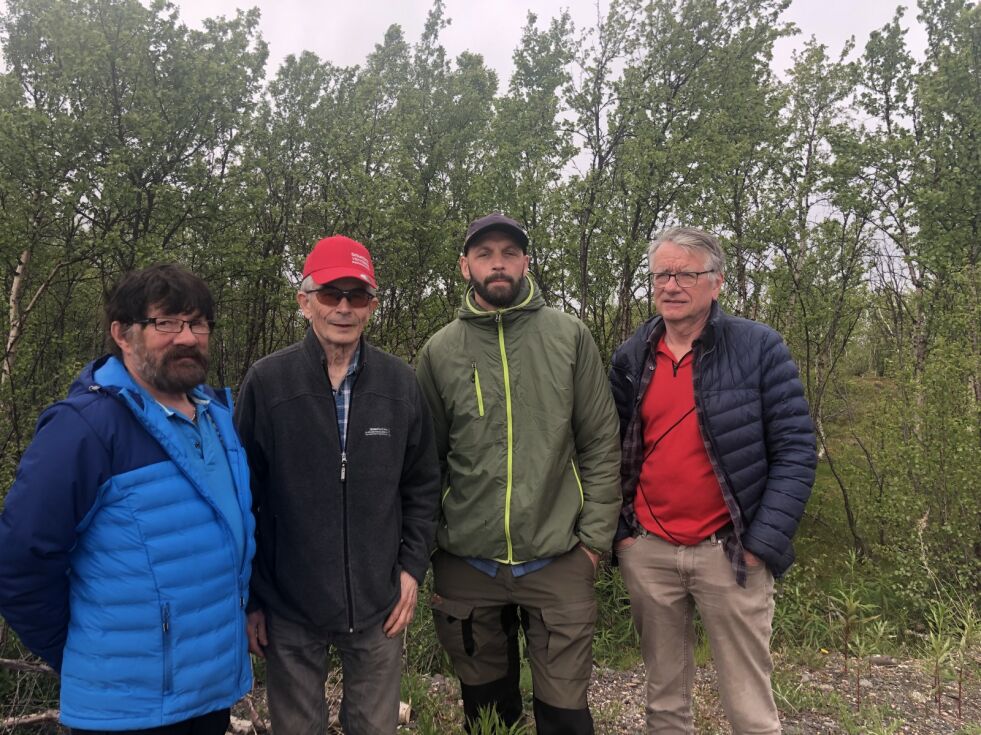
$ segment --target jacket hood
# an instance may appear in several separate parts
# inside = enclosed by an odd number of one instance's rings
[[[466,320],[485,320],[496,321],[499,315],[506,320],[517,316],[522,312],[535,311],[546,305],[540,289],[530,275],[526,274],[514,303],[510,306],[488,311],[479,306],[474,299],[474,289],[469,285],[464,294],[463,301],[458,314],[459,318]]]

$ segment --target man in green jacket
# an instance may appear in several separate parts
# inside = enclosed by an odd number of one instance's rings
[[[577,318],[548,307],[528,271],[528,236],[516,221],[495,212],[470,224],[460,260],[461,273],[469,283],[458,318],[434,335],[420,353],[416,372],[433,414],[442,478],[442,508],[433,563],[436,588],[432,603],[437,633],[459,676],[468,728],[483,708],[493,708],[508,726],[521,718],[518,629],[524,629],[534,688],[534,714],[539,735],[593,733],[593,725],[586,697],[592,662],[591,642],[597,613],[593,582],[599,555],[610,547],[619,514],[619,425],[599,352],[587,328]]]

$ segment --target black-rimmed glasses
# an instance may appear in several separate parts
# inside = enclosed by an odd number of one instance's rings
[[[702,275],[715,272],[715,268],[697,272],[679,272],[675,273],[667,272],[660,272],[652,273],[651,277],[654,284],[659,287],[666,287],[673,277],[678,286],[684,288],[690,288],[697,284],[699,276]]]
[[[157,332],[172,334],[177,334],[182,333],[185,323],[193,334],[203,335],[210,334],[214,328],[215,324],[214,320],[199,319],[187,320],[169,317],[150,317],[133,322],[144,326],[152,324]]]

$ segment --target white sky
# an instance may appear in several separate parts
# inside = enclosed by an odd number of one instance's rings
[[[266,75],[273,76],[285,56],[308,50],[338,65],[359,65],[382,39],[387,28],[394,23],[400,24],[408,41],[413,44],[421,34],[432,0],[220,0],[172,0],[186,24],[200,28],[202,18],[234,14],[236,8],[259,7],[261,14],[260,30],[270,49]],[[536,13],[540,29],[547,27],[549,20],[567,7],[578,29],[595,25],[597,6],[605,13],[610,0],[445,0],[446,14],[452,24],[442,32],[441,40],[452,60],[465,49],[482,55],[488,65],[498,71],[501,91],[505,90],[512,68],[511,59],[529,11]],[[916,20],[917,11],[915,0],[793,0],[783,19],[795,23],[801,31],[796,37],[780,40],[775,49],[774,67],[779,73],[790,66],[792,53],[812,35],[836,58],[848,37],[854,35],[859,54],[870,32],[889,23],[898,4],[908,7],[902,24],[909,30],[906,41],[913,54],[921,58],[926,42],[925,32]],[[0,0],[0,13],[6,13],[6,0]],[[0,71],[6,66],[0,60]]]
[[[204,17],[234,14],[236,7],[259,7],[261,14],[261,32],[270,47],[266,73],[271,77],[285,56],[307,50],[338,65],[358,65],[383,38],[385,30],[393,23],[400,24],[409,43],[417,41],[432,3],[428,0],[269,0],[174,0],[187,24],[197,27]],[[445,0],[446,14],[452,23],[440,36],[451,59],[466,50],[482,54],[487,64],[499,72],[501,90],[505,89],[512,68],[511,56],[518,43],[528,10],[537,14],[541,29],[564,8],[569,9],[577,28],[595,25],[598,4],[605,13],[610,0]],[[812,35],[827,46],[832,56],[836,56],[849,36],[854,35],[860,53],[870,31],[881,27],[891,20],[896,7],[901,4],[908,8],[902,24],[911,30],[906,39],[912,51],[919,56],[925,45],[925,34],[915,19],[917,12],[914,0],[794,0],[783,19],[794,22],[802,32],[794,38],[781,40],[776,49],[774,68],[780,72],[791,64],[791,53]]]

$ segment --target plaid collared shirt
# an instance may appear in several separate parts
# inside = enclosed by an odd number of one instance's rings
[[[346,450],[346,439],[351,398],[355,377],[360,361],[361,348],[360,343],[352,359],[344,378],[337,389],[332,389],[336,408],[338,430],[342,452]]]
[[[640,474],[644,461],[643,422],[641,416],[641,403],[654,375],[656,347],[664,333],[663,324],[652,330],[649,336],[645,362],[634,399],[634,410],[626,429],[623,441],[620,477],[623,502],[621,510],[622,523],[630,529],[632,535],[647,535],[647,531],[638,521],[634,507]],[[738,585],[745,586],[747,574],[741,538],[744,528],[742,513],[732,490],[725,479],[725,474],[715,458],[704,430],[701,410],[696,400],[696,413],[707,455],[718,479],[723,498],[733,520],[733,530],[724,540],[724,550],[731,563]],[[693,371],[695,393],[698,394],[698,370]]]

